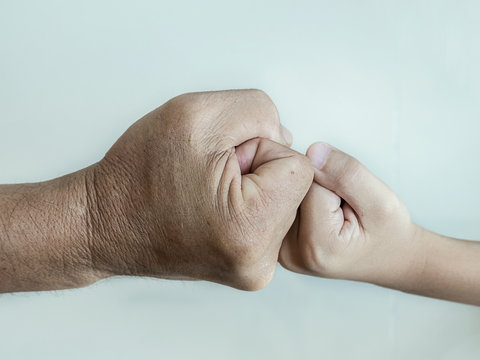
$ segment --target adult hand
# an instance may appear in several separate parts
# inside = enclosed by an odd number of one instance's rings
[[[313,168],[308,158],[288,148],[291,138],[287,131],[281,126],[275,106],[266,94],[257,90],[243,90],[184,94],[173,99],[135,123],[117,142],[100,162],[88,171],[86,179],[90,219],[88,249],[94,270],[105,275],[145,275],[177,279],[202,279],[229,285],[240,289],[255,290],[264,287],[272,278],[283,238],[294,221],[297,209],[312,183]]]

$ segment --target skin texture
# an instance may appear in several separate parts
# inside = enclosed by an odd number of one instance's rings
[[[363,281],[412,293],[449,300],[480,305],[480,243],[449,238],[429,232],[413,223],[406,207],[392,190],[367,170],[360,162],[328,144],[316,143],[308,149],[307,154],[315,168],[314,181],[299,210],[298,215],[282,246],[279,260],[284,267],[295,272],[316,276]]]
[[[79,172],[44,183],[0,186],[0,292],[58,289],[83,286],[105,277],[117,275],[142,275],[173,279],[199,279],[213,281],[246,290],[257,290],[267,285],[273,276],[282,241],[294,220],[299,206],[313,181],[313,168],[308,158],[290,149],[291,136],[280,124],[277,110],[268,96],[259,89],[185,94],[171,100],[133,124],[112,147],[101,161]]]
[[[76,173],[53,180],[34,184],[6,185],[0,186],[0,292],[61,289],[84,286],[100,279],[100,274],[92,270],[88,247],[86,242],[87,232],[86,226],[88,213],[87,212],[85,192],[85,169]]]
[[[171,279],[208,280],[247,290],[261,289],[271,281],[278,260],[287,269],[309,275],[362,281],[427,296],[480,305],[480,243],[449,238],[429,232],[413,223],[406,207],[394,193],[355,159],[329,145],[320,143],[312,145],[304,156],[290,149],[291,135],[281,126],[275,106],[265,93],[257,90],[244,90],[185,94],[171,100],[133,124],[98,163],[72,174],[42,183],[0,186],[0,292],[60,289],[85,286],[103,278],[116,275],[144,275]]]

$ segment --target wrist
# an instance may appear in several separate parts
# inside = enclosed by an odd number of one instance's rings
[[[86,219],[87,246],[92,270],[101,274],[105,277],[117,275],[121,275],[122,272],[116,264],[115,258],[119,261],[122,257],[115,241],[124,231],[119,225],[123,222],[119,220],[122,215],[121,206],[121,196],[112,196],[112,192],[118,189],[118,185],[113,182],[105,181],[106,176],[101,161],[85,169],[84,180]]]
[[[428,235],[431,233],[419,225],[413,224],[414,230],[412,235],[411,246],[408,253],[409,260],[406,261],[405,279],[398,288],[399,290],[407,292],[413,292],[419,287],[422,280],[426,265],[430,244],[431,237]]]
[[[414,292],[421,282],[426,262],[426,257],[428,253],[429,243],[428,231],[417,225],[412,222],[403,236],[396,241],[398,245],[395,250],[388,251],[390,255],[385,257],[387,260],[385,269],[380,274],[376,281],[369,281],[378,285],[406,292]]]
[[[158,218],[150,223],[138,223],[139,215],[145,212],[143,206],[145,200],[140,196],[134,200],[132,196],[136,194],[130,190],[139,187],[135,185],[130,173],[126,172],[123,166],[118,166],[121,161],[115,161],[114,165],[111,159],[106,158],[86,169],[85,180],[86,204],[87,214],[88,244],[92,267],[94,271],[104,277],[120,275],[148,275],[147,269],[150,264],[142,239],[148,238],[148,231]]]
[[[480,289],[479,282],[480,266],[478,261],[480,254],[480,247],[478,242],[451,238],[434,233],[425,229],[419,228],[417,238],[417,242],[422,245],[421,264],[414,273],[408,287],[400,290],[414,294],[477,305],[480,305]]]
[[[45,196],[55,198],[55,202],[59,204],[60,211],[52,215],[57,218],[57,230],[51,240],[51,245],[57,248],[60,244],[61,250],[59,254],[64,268],[64,276],[72,282],[72,287],[80,287],[89,285],[103,278],[107,277],[107,274],[95,268],[92,255],[92,245],[93,239],[89,192],[87,187],[89,174],[91,170],[94,165],[60,178],[53,180],[55,186],[52,187],[52,194],[46,192]]]
[[[61,289],[86,286],[101,278],[98,272],[92,270],[89,246],[88,218],[85,185],[85,169],[53,180],[37,183],[0,186],[0,218],[2,226],[0,230],[0,243],[3,255],[0,259],[3,270],[0,276],[0,292],[44,290]]]

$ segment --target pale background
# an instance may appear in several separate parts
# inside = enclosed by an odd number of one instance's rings
[[[177,94],[192,91],[234,88],[261,88],[271,96],[295,138],[294,147],[303,152],[312,141],[325,140],[355,155],[400,194],[417,222],[433,230],[453,236],[480,240],[480,165],[479,161],[480,101],[480,3],[476,1],[244,1],[1,1],[0,6],[0,183],[40,181],[68,173],[99,160],[114,141],[135,120]],[[263,292],[247,293],[214,284],[126,278],[111,279],[82,290],[0,296],[0,359],[9,359],[373,359],[478,359],[480,355],[480,308],[423,298],[364,284],[298,276],[279,268],[272,283]]]

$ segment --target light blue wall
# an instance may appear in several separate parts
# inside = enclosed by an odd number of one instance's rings
[[[175,95],[190,91],[254,87],[263,89],[276,101],[282,120],[294,133],[294,147],[303,152],[312,141],[325,140],[356,156],[403,197],[418,224],[448,235],[480,240],[480,140],[480,3],[476,1],[235,1],[10,1],[0,2],[0,183],[36,181],[55,177],[94,163],[132,122]],[[408,295],[366,284],[303,277],[279,269],[269,288],[248,294],[214,284],[175,282],[148,279],[111,279],[85,289],[52,293],[0,295],[0,359],[9,359],[321,359],[478,359],[480,352],[480,309]]]

